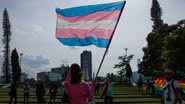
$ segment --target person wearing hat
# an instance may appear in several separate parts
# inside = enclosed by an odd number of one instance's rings
[[[177,104],[177,103],[179,100],[179,95],[180,97],[179,90],[180,86],[178,85],[177,81],[173,79],[174,75],[174,74],[173,70],[168,69],[168,70],[165,71],[164,75],[167,81],[164,85],[163,87],[164,97],[164,103],[167,104]]]

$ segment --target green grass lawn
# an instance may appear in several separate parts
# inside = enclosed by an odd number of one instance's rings
[[[145,104],[160,104],[160,101],[161,99],[157,97],[153,97],[149,95],[144,94],[145,91],[143,89],[143,94],[141,95],[138,94],[138,90],[137,87],[123,87],[117,86],[113,88],[114,100],[112,101],[117,102],[120,104],[121,104],[121,102],[128,104],[143,104],[145,101]],[[7,104],[9,100],[9,98],[8,93],[10,89],[6,88],[4,89],[0,89],[0,104]],[[36,102],[35,89],[31,89],[30,94],[31,95],[29,101],[32,102]],[[18,92],[18,100],[16,101],[21,102],[23,102],[24,98],[23,100],[23,89],[20,89],[19,87]],[[100,98],[100,94],[96,94],[95,97],[95,101],[101,103],[99,104],[103,103],[104,99],[102,98]],[[56,102],[61,102],[62,89],[59,89],[57,95],[58,95],[57,98]],[[46,96],[44,97],[47,103],[49,100],[49,96]],[[7,103],[4,103],[5,102]]]

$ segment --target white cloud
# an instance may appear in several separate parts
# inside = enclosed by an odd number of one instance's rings
[[[24,54],[21,59],[22,61],[21,60],[22,72],[23,72],[27,73],[29,78],[36,78],[37,72],[46,71],[50,70],[50,63],[49,59],[46,58],[42,56],[35,56],[37,57],[31,56],[26,56],[28,55],[24,56]]]
[[[33,28],[34,32],[39,33],[43,32],[44,30],[42,26],[38,25],[33,25]]]
[[[50,63],[49,59],[45,58],[42,56],[35,56],[37,57],[29,56],[23,56],[22,59],[22,64],[23,64],[28,67],[31,68],[40,68],[50,64]]]

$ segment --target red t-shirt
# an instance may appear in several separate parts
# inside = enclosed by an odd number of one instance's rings
[[[66,82],[65,81],[64,86],[67,91],[67,95],[68,93],[70,103],[68,104],[87,104],[88,99],[91,100],[92,100],[92,96],[93,98],[90,86],[85,82],[81,82],[78,84],[71,84],[70,82]]]

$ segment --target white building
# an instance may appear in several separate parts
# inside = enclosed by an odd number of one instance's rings
[[[0,83],[3,83],[3,78],[4,77],[0,76]]]
[[[21,73],[21,76],[20,81],[23,82],[27,79],[27,74],[25,73]]]
[[[62,80],[61,74],[59,73],[48,72],[48,79],[51,81],[57,81]]]
[[[92,79],[92,55],[91,51],[86,51],[86,50],[82,52],[80,56],[81,58],[81,66],[83,75],[83,79],[86,81],[91,81]]]

